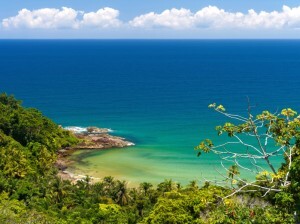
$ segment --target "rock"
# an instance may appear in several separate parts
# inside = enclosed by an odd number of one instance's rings
[[[111,130],[106,128],[101,128],[93,126],[91,126],[86,128],[71,126],[70,127],[66,127],[65,129],[71,131],[79,140],[80,138],[80,143],[74,147],[64,148],[68,151],[74,149],[98,149],[119,148],[126,147],[135,145],[134,144],[134,143],[127,141],[126,139],[108,134]],[[60,155],[64,155],[66,151],[60,150],[59,153]]]
[[[126,147],[134,145],[133,143],[128,141],[123,138],[106,134],[107,133],[96,134],[92,133],[94,134],[76,134],[76,135],[81,141],[78,145],[73,148],[80,149],[102,149],[115,148],[119,148]]]
[[[110,132],[110,129],[105,128],[91,127],[87,127],[87,133],[90,134],[97,134],[106,133]]]
[[[89,127],[85,127],[71,126],[66,126],[68,127],[64,127],[64,129],[70,131],[75,134],[99,134],[111,132],[111,129],[105,128],[101,128],[93,126]]]
[[[55,165],[58,169],[62,171],[66,170],[67,166],[68,165],[64,164],[66,163],[60,160],[58,160],[55,164]]]

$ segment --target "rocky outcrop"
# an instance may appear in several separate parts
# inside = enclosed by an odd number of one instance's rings
[[[74,148],[81,149],[99,149],[116,148],[120,148],[135,145],[124,138],[110,135],[106,133],[104,134],[76,134],[76,136],[82,141]]]
[[[119,148],[126,147],[134,145],[134,143],[128,141],[124,138],[107,134],[111,131],[110,129],[94,127],[88,127],[79,129],[84,131],[78,131],[78,128],[69,128],[68,130],[72,131],[79,140],[80,138],[80,143],[72,148],[75,149],[102,149],[115,148]]]

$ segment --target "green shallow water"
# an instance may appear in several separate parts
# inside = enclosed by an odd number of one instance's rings
[[[195,158],[186,158],[186,156],[166,151],[157,152],[148,147],[135,146],[126,148],[118,149],[88,151],[82,150],[73,154],[71,158],[76,161],[75,166],[69,168],[69,171],[80,174],[87,174],[96,177],[113,176],[118,179],[123,179],[129,181],[129,184],[136,185],[139,183],[147,181],[156,184],[168,178],[186,185],[191,180],[201,180],[201,173],[206,176],[212,177],[216,174],[214,168],[215,164],[208,158],[199,160],[193,153],[191,153]]]
[[[203,183],[206,179],[213,180],[222,180],[226,179],[222,175],[226,175],[226,171],[221,167],[219,157],[212,154],[202,156],[198,158],[192,150],[190,154],[178,153],[175,151],[164,149],[166,150],[152,148],[148,146],[135,146],[119,149],[95,150],[80,150],[76,152],[70,157],[75,163],[67,169],[73,174],[83,175],[89,175],[98,178],[102,178],[106,176],[112,176],[117,179],[129,181],[128,182],[130,186],[138,186],[139,183],[144,182],[150,182],[154,184],[158,184],[166,179],[171,179],[184,185],[187,185],[192,179]],[[253,179],[256,175],[251,173],[241,170],[241,177],[249,179]],[[245,160],[242,164],[251,167],[250,161]],[[275,165],[279,167],[279,161],[275,161]],[[262,163],[257,163],[266,168],[268,168]],[[227,167],[232,164],[224,162]],[[218,172],[222,172],[221,176]]]

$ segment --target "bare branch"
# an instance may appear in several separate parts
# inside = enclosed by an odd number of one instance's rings
[[[273,113],[265,111],[255,117],[251,113],[252,106],[248,97],[248,118],[239,115],[227,113],[222,105],[217,106],[213,104],[209,107],[214,107],[215,111],[229,118],[242,123],[238,125],[227,123],[216,130],[227,132],[229,136],[235,139],[218,145],[209,145],[209,148],[204,148],[204,152],[212,152],[220,157],[220,161],[223,172],[216,170],[220,177],[225,179],[222,181],[212,180],[205,180],[211,182],[218,183],[218,185],[229,186],[229,181],[234,191],[223,199],[230,197],[240,192],[247,192],[262,191],[264,197],[271,192],[278,192],[282,191],[283,187],[290,185],[290,174],[295,148],[295,136],[290,136],[298,132],[299,125],[299,121],[291,118],[297,113],[290,109],[284,109],[279,114],[278,110]],[[270,158],[280,157],[285,157],[284,175],[282,169],[278,174],[271,162]],[[249,172],[255,174],[259,174],[254,181],[247,181],[238,176],[240,168],[244,172]],[[262,166],[259,161],[263,162],[270,168],[270,172],[266,171],[263,164]],[[226,168],[224,164],[230,163],[234,165],[230,169]],[[247,149],[244,152],[237,148],[238,145]],[[245,165],[245,159],[249,160],[251,165]],[[251,142],[251,137],[255,142]],[[224,173],[226,170],[227,176]],[[232,145],[233,149],[230,148]],[[238,185],[235,184],[237,181]]]
[[[260,154],[263,155],[263,152],[262,152],[258,149],[252,145],[245,143],[236,135],[234,133],[234,137],[237,138],[240,143],[245,146],[249,147],[253,149]]]
[[[248,119],[239,115],[231,114],[221,111],[220,110],[214,109],[216,111],[219,113],[220,113],[227,117],[241,121],[246,122]]]

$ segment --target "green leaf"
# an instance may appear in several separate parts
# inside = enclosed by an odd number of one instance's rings
[[[225,109],[223,105],[218,105],[220,106],[216,107],[217,112],[218,111],[225,112]]]
[[[281,114],[287,117],[293,117],[298,113],[290,108],[286,108],[288,109],[283,109],[281,112]]]
[[[216,107],[216,103],[211,103],[213,104],[209,104],[208,108],[215,108]]]

